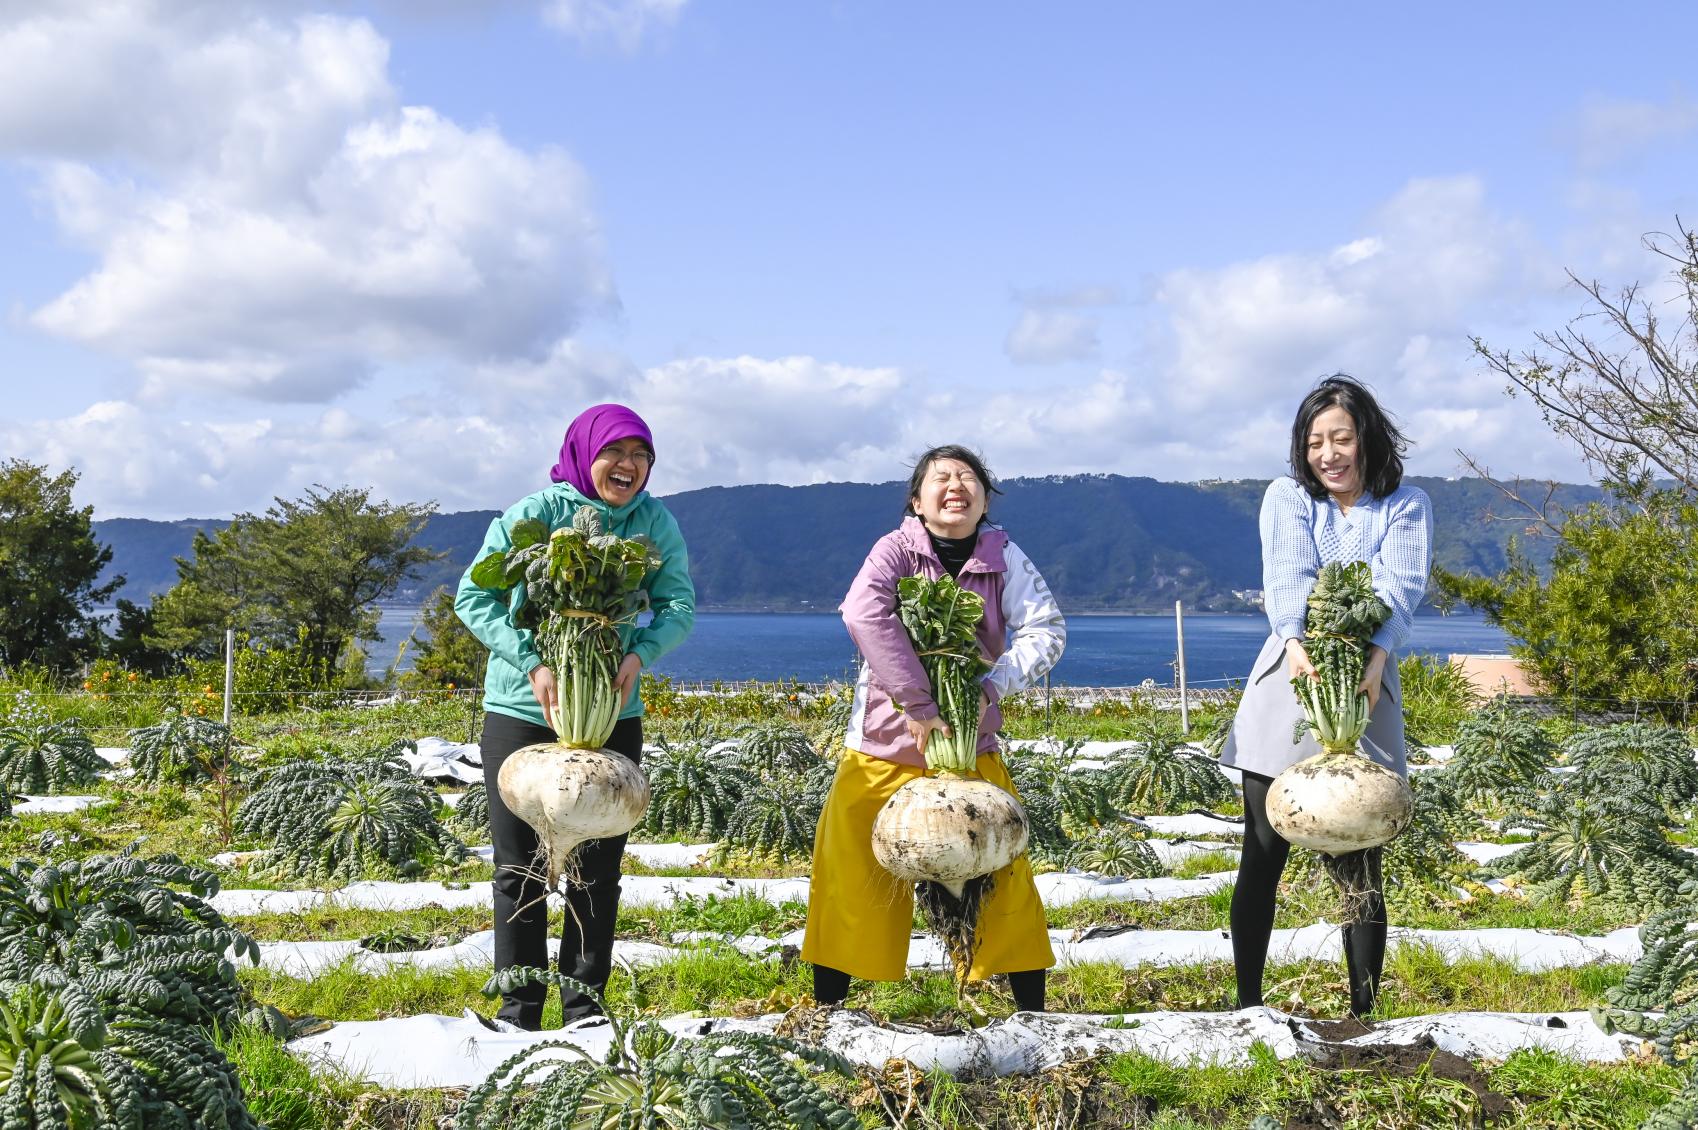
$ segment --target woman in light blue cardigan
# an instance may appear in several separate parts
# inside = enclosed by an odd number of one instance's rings
[[[1316,675],[1303,644],[1308,598],[1323,563],[1361,561],[1371,564],[1374,590],[1391,607],[1391,616],[1373,637],[1362,686],[1371,706],[1370,724],[1360,747],[1367,756],[1401,775],[1407,775],[1396,654],[1408,641],[1414,611],[1424,596],[1431,565],[1432,514],[1426,493],[1402,482],[1402,458],[1408,442],[1361,383],[1339,374],[1321,381],[1298,408],[1291,439],[1291,475],[1275,479],[1266,491],[1260,515],[1265,605],[1272,632],[1256,660],[1220,760],[1242,770],[1245,814],[1244,848],[1230,912],[1239,1007],[1262,1005],[1262,981],[1275,910],[1275,897],[1290,847],[1268,824],[1265,805],[1268,787],[1281,770],[1321,751],[1311,734],[1292,737],[1303,714],[1290,680]],[[1372,1011],[1383,966],[1387,926],[1383,897],[1376,893],[1369,921],[1343,929],[1353,1017]]]

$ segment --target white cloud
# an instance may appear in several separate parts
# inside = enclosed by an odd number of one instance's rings
[[[583,171],[559,149],[520,150],[491,127],[466,129],[426,107],[398,107],[387,74],[387,44],[365,21],[312,15],[278,24],[232,4],[91,5],[0,24],[0,72],[12,75],[0,113],[0,151],[41,163],[41,189],[65,231],[97,253],[98,267],[35,313],[37,326],[136,362],[146,399],[207,392],[276,400],[324,400],[358,385],[376,364],[454,356],[466,362],[540,354],[592,311],[615,303]]]
[[[626,51],[635,50],[645,37],[675,24],[688,0],[548,0],[543,9],[543,20],[568,35],[583,41],[609,39]]]
[[[1099,348],[1099,321],[1096,317],[1065,309],[1029,309],[1025,309],[1005,340],[1004,349],[1009,358],[1019,364],[1047,364],[1090,359],[1097,355]]]
[[[1628,158],[1661,143],[1678,139],[1698,129],[1698,102],[1677,91],[1666,100],[1659,101],[1592,97],[1581,108],[1572,127],[1572,139],[1578,161],[1583,167],[1596,168]]]

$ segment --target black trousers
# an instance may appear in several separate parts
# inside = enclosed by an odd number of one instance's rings
[[[486,712],[480,745],[489,805],[495,872],[493,884],[494,924],[494,966],[497,971],[516,965],[546,968],[547,910],[542,883],[523,872],[540,872],[537,835],[529,825],[511,813],[502,800],[497,784],[500,767],[508,755],[525,746],[557,740],[552,730],[500,714]],[[577,850],[578,882],[568,885],[565,894],[567,905],[558,963],[560,972],[603,992],[610,974],[615,924],[621,888],[621,864],[627,836],[588,841]],[[528,1030],[540,1029],[547,986],[528,985],[504,997],[497,1016]],[[640,764],[642,749],[641,718],[620,719],[606,747]],[[580,993],[570,993],[561,1001],[566,1022],[599,1012],[593,1001]]]
[[[1274,919],[1277,888],[1289,856],[1290,845],[1270,825],[1266,811],[1266,798],[1272,778],[1247,772],[1243,774],[1245,822],[1244,844],[1230,910],[1230,932],[1234,956],[1239,1007],[1262,1005],[1262,983]],[[1350,1014],[1359,1018],[1373,1010],[1383,969],[1388,927],[1383,893],[1375,892],[1368,922],[1342,928],[1350,992]]]

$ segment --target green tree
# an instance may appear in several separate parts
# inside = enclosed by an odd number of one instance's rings
[[[1653,234],[1644,240],[1648,249],[1673,264],[1671,297],[1647,296],[1636,283],[1616,291],[1573,277],[1589,301],[1587,310],[1562,330],[1536,335],[1539,348],[1516,354],[1473,342],[1485,362],[1508,381],[1507,393],[1532,399],[1553,431],[1572,442],[1602,477],[1607,500],[1564,514],[1522,498],[1518,485],[1500,488],[1533,518],[1531,536],[1556,536],[1548,580],[1540,575],[1521,545],[1512,542],[1508,568],[1492,578],[1434,571],[1442,594],[1476,607],[1520,642],[1510,647],[1551,694],[1572,699],[1657,702],[1664,713],[1682,716],[1698,691],[1698,392],[1698,235],[1677,224],[1676,235]],[[1587,329],[1588,322],[1606,328],[1602,337]]]
[[[428,638],[418,643],[418,652],[412,669],[405,678],[409,685],[438,688],[449,686],[467,688],[482,685],[489,651],[460,620],[454,608],[454,591],[443,585],[436,590],[425,606],[421,619]]]
[[[1683,493],[1640,486],[1620,488],[1609,504],[1595,504],[1569,515],[1558,527],[1560,538],[1547,580],[1513,548],[1510,568],[1491,579],[1436,571],[1435,580],[1444,594],[1485,611],[1487,618],[1517,639],[1510,648],[1549,693],[1570,700],[1663,702],[1663,711],[1677,716],[1698,696],[1698,506]]]
[[[109,599],[124,582],[122,576],[97,585],[98,576],[111,559],[111,550],[94,540],[90,507],[76,508],[71,495],[79,475],[72,469],[50,476],[46,467],[15,458],[0,463],[0,667],[32,663],[58,670],[69,668],[98,651],[101,635],[91,609]]]
[[[325,680],[336,670],[350,643],[378,640],[376,602],[389,597],[422,566],[442,555],[411,542],[435,509],[435,503],[395,504],[371,501],[369,489],[313,487],[296,500],[278,498],[263,515],[241,514],[216,535],[196,534],[190,559],[178,559],[179,583],[155,602],[153,644],[200,659],[218,653],[226,626],[245,628],[253,640],[273,648],[295,650]]]

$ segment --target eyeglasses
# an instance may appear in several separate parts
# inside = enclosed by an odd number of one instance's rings
[[[629,451],[623,451],[610,446],[599,451],[597,459],[605,459],[615,464],[628,461],[639,467],[651,467],[654,460],[653,454],[645,448],[640,447]]]

